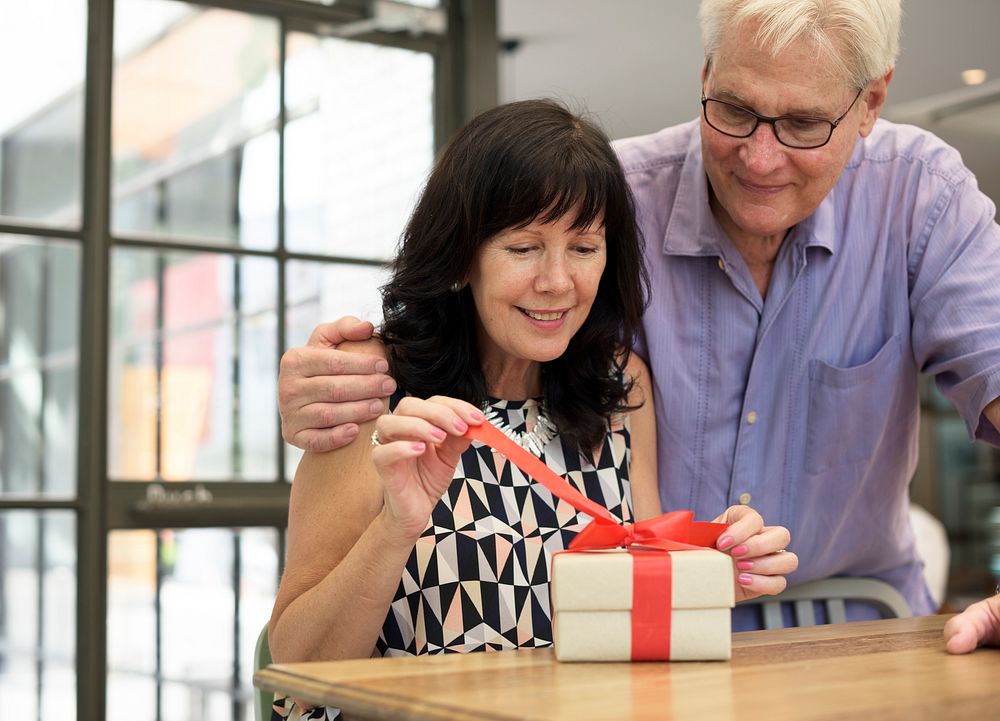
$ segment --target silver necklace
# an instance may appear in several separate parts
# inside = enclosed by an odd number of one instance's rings
[[[530,432],[524,432],[516,431],[503,421],[499,413],[488,405],[483,408],[487,420],[513,441],[536,456],[540,457],[546,444],[557,434],[557,428],[547,417],[544,413],[544,409],[540,408],[535,424]]]

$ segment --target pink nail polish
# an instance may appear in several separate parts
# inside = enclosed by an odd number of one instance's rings
[[[446,432],[439,428],[433,428],[431,432],[432,437],[439,441],[444,440],[447,436]]]
[[[745,560],[736,562],[736,567],[740,570],[751,570],[754,565],[754,561]]]
[[[426,447],[423,442],[414,442],[410,445],[413,451],[420,453],[424,452]]]
[[[734,547],[731,551],[731,556],[736,557],[746,555],[748,551],[748,547],[744,544]]]
[[[470,417],[477,422],[481,422],[485,421],[485,415],[479,411],[474,411],[470,413]]]
[[[740,574],[737,579],[740,584],[746,586],[751,585],[753,581],[752,577],[748,574]]]
[[[464,433],[468,430],[468,426],[462,419],[456,418],[453,422],[454,429],[460,433]]]
[[[717,542],[717,548],[724,551],[734,544],[734,539],[730,536],[722,536]]]

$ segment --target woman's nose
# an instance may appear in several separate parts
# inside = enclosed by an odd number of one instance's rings
[[[535,281],[536,289],[540,291],[556,294],[568,291],[573,288],[573,280],[565,258],[560,254],[551,254],[542,259],[542,264]]]

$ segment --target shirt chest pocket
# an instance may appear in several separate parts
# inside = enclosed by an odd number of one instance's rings
[[[819,473],[837,466],[866,460],[872,457],[886,429],[895,384],[894,377],[899,370],[902,348],[901,338],[897,335],[890,338],[869,361],[857,366],[843,368],[830,365],[818,359],[810,361],[809,371],[810,377],[805,466],[807,473]]]

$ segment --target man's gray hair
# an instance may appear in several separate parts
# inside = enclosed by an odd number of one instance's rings
[[[711,60],[725,36],[750,20],[759,23],[756,38],[757,45],[776,55],[797,39],[811,40],[826,59],[858,89],[894,68],[898,52],[903,0],[701,0],[699,16],[706,59]]]

